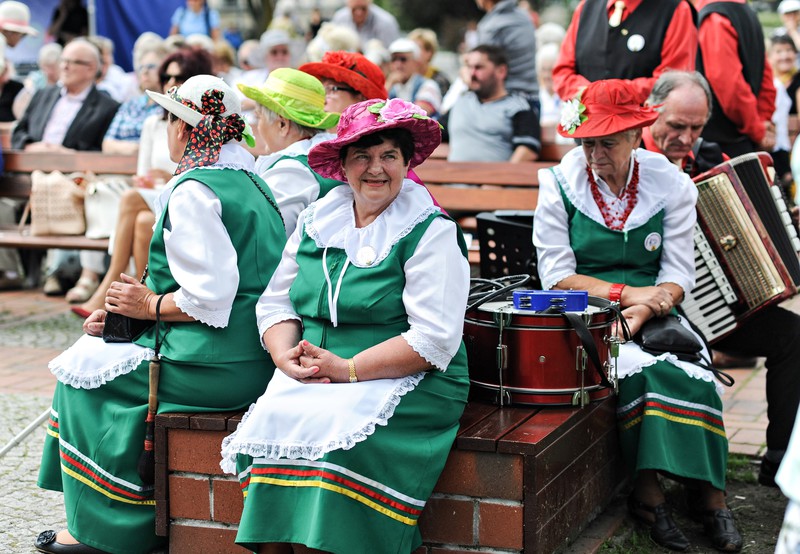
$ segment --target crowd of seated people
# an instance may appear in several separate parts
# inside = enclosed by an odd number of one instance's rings
[[[443,37],[424,27],[403,33],[395,15],[367,0],[349,0],[305,30],[281,1],[265,31],[234,46],[223,37],[223,18],[206,0],[188,0],[169,16],[169,37],[144,32],[132,49],[133,71],[127,73],[114,63],[114,43],[105,37],[85,37],[80,8],[66,0],[54,12],[51,41],[39,50],[39,69],[20,80],[2,52],[35,32],[24,3],[0,1],[0,122],[12,122],[11,147],[32,152],[92,151],[138,157],[137,171],[120,200],[109,252],[50,252],[42,292],[64,297],[84,320],[85,336],[50,364],[60,382],[52,405],[59,431],[49,435],[39,485],[65,493],[68,529],[41,533],[35,547],[53,553],[75,544],[112,552],[143,535],[149,548],[161,546],[152,531],[151,485],[135,473],[147,388],[148,361],[159,349],[169,370],[160,410],[214,410],[252,408],[266,423],[250,422],[225,449],[228,472],[270,471],[288,459],[288,438],[270,435],[273,420],[292,429],[307,450],[305,470],[331,461],[378,480],[357,458],[400,438],[437,437],[442,442],[386,478],[405,492],[412,465],[431,463],[432,474],[407,492],[423,502],[436,480],[466,396],[465,368],[457,321],[437,309],[437,299],[461,305],[469,277],[461,238],[411,170],[431,154],[442,137],[450,142],[449,160],[524,163],[539,159],[545,134],[564,144],[580,143],[553,169],[543,172],[534,236],[545,288],[581,288],[620,304],[631,328],[669,315],[695,283],[688,257],[694,199],[686,165],[696,141],[718,145],[719,160],[762,149],[773,152],[777,170],[792,191],[788,115],[797,111],[799,1],[783,0],[779,8],[785,27],[765,44],[748,6],[739,0],[697,1],[698,21],[685,1],[579,2],[570,21],[547,21],[517,0],[476,0],[481,16],[465,36],[458,68],[437,56]],[[684,481],[712,542],[721,552],[741,550],[742,539],[724,497],[727,446],[718,387],[696,365],[647,358],[630,344],[621,394],[628,404],[618,417],[633,489],[628,509],[660,545],[676,550],[690,548],[660,488],[664,476]],[[345,524],[328,539],[281,519],[259,526],[273,502],[310,503],[305,493],[250,480],[238,543],[270,552],[306,551],[296,545],[347,552],[354,537]],[[387,431],[343,406],[334,419],[356,417],[374,432],[347,455],[341,447],[317,449],[316,412],[301,407],[329,400],[321,390],[331,383],[347,383],[351,401],[376,385],[402,388],[397,405],[377,407],[403,429]],[[775,383],[793,383],[797,363],[777,361],[781,347],[740,352],[723,340],[727,353],[766,356],[770,426],[758,481],[771,487],[789,442],[790,423],[797,411],[798,395],[775,395]],[[689,125],[669,104],[652,101],[662,76],[698,69],[705,77],[703,121]],[[645,413],[635,426],[624,422],[655,394],[720,415],[712,429],[697,434],[684,422],[671,426]],[[57,461],[63,449],[75,449],[103,471],[131,484],[130,501],[118,507],[110,492],[90,487]],[[108,313],[146,319],[152,325],[122,350],[110,348],[101,338]],[[371,540],[395,542],[413,551],[420,537],[373,516],[354,519],[354,528],[371,528]],[[628,237],[641,235],[644,267],[634,279],[612,266]],[[21,286],[23,274],[16,250],[0,250],[0,288]],[[691,463],[651,452],[653,442],[699,445],[705,456]],[[123,414],[132,438],[121,456],[101,439]],[[328,493],[323,504],[346,521],[353,513],[346,499]],[[14,222],[21,206],[2,201],[0,223]],[[86,422],[86,411],[102,402],[112,407],[109,416]],[[371,291],[384,283],[398,292],[367,306]],[[244,231],[231,214],[269,230],[264,237]],[[357,313],[380,310],[368,334]],[[741,52],[730,39],[759,39],[752,51]],[[421,430],[414,411],[443,418]],[[228,398],[211,398],[208,390],[232,382]],[[737,67],[735,84],[725,90],[719,78]],[[246,193],[240,199],[223,185],[226,178]],[[656,191],[658,178],[683,193]],[[781,331],[800,336],[792,316]],[[593,254],[605,250],[615,253],[601,265]],[[197,344],[216,353],[204,359]],[[710,47],[718,40],[727,58]]]

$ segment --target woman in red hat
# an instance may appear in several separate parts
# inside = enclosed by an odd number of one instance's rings
[[[558,130],[562,136],[581,139],[581,146],[570,151],[556,167],[539,171],[540,189],[533,236],[538,255],[538,269],[544,288],[589,290],[589,294],[618,302],[633,335],[650,319],[668,316],[694,285],[694,259],[693,236],[697,191],[692,182],[663,156],[638,149],[643,128],[657,120],[657,110],[639,105],[634,89],[623,79],[592,82],[581,94],[564,105]],[[743,543],[724,497],[728,445],[722,418],[721,388],[711,372],[668,353],[653,357],[632,341],[621,345],[618,362],[619,396],[617,413],[623,456],[636,481],[628,504],[631,515],[650,526],[652,540],[672,550],[686,550],[691,545],[672,519],[656,475],[660,472],[690,483],[706,531],[717,550],[737,552]]]

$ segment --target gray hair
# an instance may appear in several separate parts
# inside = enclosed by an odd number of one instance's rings
[[[696,71],[683,71],[671,70],[662,73],[654,85],[647,102],[650,106],[657,106],[664,103],[669,94],[673,91],[684,86],[694,85],[702,89],[707,99],[708,111],[708,117],[710,117],[712,108],[712,93],[709,84],[702,74]]]
[[[55,42],[43,45],[39,51],[38,60],[39,65],[55,64],[59,61],[63,49],[61,45]]]
[[[270,124],[275,122],[281,117],[283,117],[294,131],[306,138],[312,137],[324,131],[323,130],[305,126],[300,124],[277,113],[261,104],[256,104],[256,111],[259,116],[263,116]]]

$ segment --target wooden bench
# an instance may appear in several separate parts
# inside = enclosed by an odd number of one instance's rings
[[[624,480],[616,428],[614,395],[583,408],[500,407],[475,400],[469,402],[461,419],[461,428],[442,474],[419,521],[424,544],[415,554],[430,554],[448,551],[542,553],[555,551],[577,537],[589,522],[604,509]],[[200,552],[245,552],[233,543],[243,504],[238,479],[222,473],[219,467],[221,441],[239,425],[240,413],[184,414],[162,414],[156,417],[156,478],[155,489],[157,534],[169,537],[169,553],[174,554]]]
[[[0,197],[29,200],[31,192],[31,172],[37,169],[45,172],[60,171],[65,174],[91,171],[97,174],[112,174],[135,175],[137,167],[137,156],[110,155],[97,152],[49,152],[49,153],[8,150],[3,153],[5,169],[0,178]],[[21,229],[16,225],[0,227],[0,247],[4,247],[37,250],[45,250],[50,248],[107,251],[109,239],[89,239],[82,235],[66,236],[34,236],[30,234],[30,226],[26,225]],[[34,276],[32,283],[38,281],[38,257],[32,256],[26,269],[30,280]]]

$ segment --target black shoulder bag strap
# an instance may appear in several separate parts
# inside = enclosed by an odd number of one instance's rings
[[[573,312],[563,312],[563,316],[570,324],[575,331],[580,341],[592,364],[595,368],[600,378],[601,385],[606,387],[613,388],[613,386],[608,380],[602,368],[597,348],[585,322],[580,314]]]

